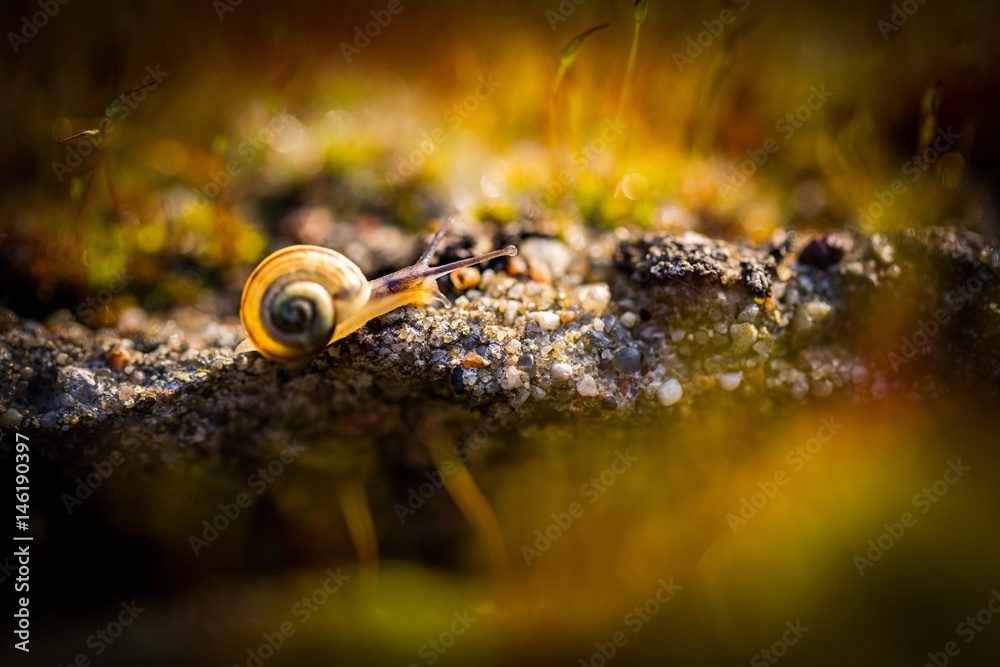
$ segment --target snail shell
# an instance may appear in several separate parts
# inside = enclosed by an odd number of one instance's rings
[[[265,259],[250,276],[242,296],[241,317],[248,339],[255,349],[268,358],[289,362],[301,361],[316,355],[332,341],[338,323],[365,306],[370,296],[370,284],[357,266],[339,252],[318,246],[296,245],[277,251]]]
[[[298,245],[282,249],[265,258],[249,277],[242,296],[240,316],[248,338],[235,349],[237,353],[256,351],[273,360],[292,363],[307,360],[318,355],[333,342],[348,335],[374,318],[407,304],[426,305],[436,300],[451,305],[437,287],[437,278],[466,267],[502,256],[513,256],[518,252],[513,245],[479,256],[436,267],[427,264],[453,218],[449,218],[440,228],[427,250],[416,264],[369,282],[358,267],[340,252],[318,246]]]

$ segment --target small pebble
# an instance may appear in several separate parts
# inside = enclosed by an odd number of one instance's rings
[[[479,285],[481,278],[480,270],[473,266],[469,266],[450,273],[450,280],[452,284],[457,290],[464,291],[473,289]]]
[[[519,254],[527,260],[530,266],[534,264],[541,264],[550,270],[550,274],[565,275],[573,259],[573,255],[569,247],[564,243],[556,239],[534,237],[526,239],[518,245]]]
[[[670,378],[659,386],[656,392],[658,401],[665,406],[669,406],[678,402],[681,398],[683,394],[683,390],[680,383],[675,378]]]
[[[132,397],[135,391],[134,386],[130,385],[123,385],[118,392],[118,398],[123,402],[127,400]]]
[[[756,303],[751,303],[740,313],[737,319],[739,323],[752,323],[758,317],[760,309]]]
[[[16,409],[10,408],[5,411],[0,417],[0,428],[17,428],[21,425],[23,417],[21,413]]]
[[[570,379],[572,375],[572,368],[569,364],[562,362],[557,362],[551,365],[551,375],[553,380],[560,381],[566,381]]]
[[[502,375],[500,382],[501,387],[506,390],[511,390],[521,387],[522,383],[519,370],[512,366],[507,366]]]
[[[524,354],[519,357],[516,363],[517,368],[529,374],[530,375],[534,369],[534,363],[533,356],[529,354]]]
[[[810,333],[819,329],[822,322],[829,317],[833,310],[831,305],[818,300],[813,300],[798,308],[793,319],[792,325],[794,330],[799,333]]]
[[[596,382],[592,376],[586,373],[578,382],[576,387],[579,394],[586,396],[596,396],[599,392]]]
[[[742,370],[737,372],[729,372],[718,375],[718,380],[721,387],[727,392],[731,392],[737,389],[741,383],[743,376]]]
[[[833,309],[831,305],[825,302],[817,300],[812,300],[806,306],[806,311],[809,316],[815,319],[822,319],[830,315]]]
[[[129,352],[121,348],[116,348],[108,351],[104,356],[105,362],[107,363],[108,367],[117,371],[122,371],[130,361],[130,356]]]
[[[638,323],[639,319],[638,315],[632,312],[625,312],[620,316],[619,321],[622,327],[627,329],[631,329],[634,325]]]
[[[123,310],[119,315],[117,324],[119,331],[126,332],[139,332],[145,327],[147,320],[146,313],[141,308],[131,307]]]
[[[491,362],[474,352],[469,352],[462,358],[461,365],[464,369],[475,368],[482,368],[488,366]]]
[[[518,312],[518,302],[513,300],[507,300],[506,309],[504,315],[504,324],[509,327],[513,326]]]
[[[737,323],[730,326],[729,333],[733,343],[733,352],[737,354],[742,354],[749,350],[757,338],[758,331],[754,325],[747,323]]]
[[[519,255],[518,256],[510,257],[507,262],[507,274],[514,277],[526,274],[528,270],[528,266],[523,256]]]
[[[626,347],[617,351],[614,356],[614,362],[617,369],[623,373],[634,373],[639,372],[641,365],[641,354],[637,349],[630,347]]]
[[[560,318],[558,314],[550,311],[532,312],[530,316],[539,326],[542,330],[551,331],[555,330],[560,326],[561,322]]]
[[[578,293],[581,307],[586,311],[591,312],[602,312],[607,308],[611,298],[610,289],[607,284],[601,283],[590,285],[581,286]]]
[[[609,337],[600,331],[590,331],[585,334],[585,338],[597,347],[605,348],[612,344]]]
[[[464,372],[461,366],[456,366],[451,375],[451,380],[453,389],[456,394],[465,394],[466,388],[464,381]]]
[[[824,269],[840,262],[849,246],[849,240],[836,233],[831,233],[813,238],[800,254],[799,263]]]
[[[530,258],[528,261],[529,272],[529,276],[533,281],[541,283],[550,284],[552,283],[552,275],[551,271],[547,265],[539,261]]]

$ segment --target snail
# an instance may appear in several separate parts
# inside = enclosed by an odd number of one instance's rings
[[[513,245],[478,256],[439,266],[429,266],[432,255],[453,220],[453,215],[443,223],[427,249],[414,265],[369,282],[357,265],[339,252],[321,246],[295,245],[279,250],[265,258],[249,277],[242,294],[240,316],[247,338],[236,348],[236,353],[255,351],[272,360],[289,363],[306,361],[320,354],[326,347],[355,331],[372,319],[405,305],[428,305],[436,300],[449,307],[451,302],[438,290],[436,279],[465,267],[489,261],[498,257],[516,255],[517,249]]]

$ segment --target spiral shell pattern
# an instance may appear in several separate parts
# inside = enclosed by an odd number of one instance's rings
[[[271,359],[284,362],[304,361],[317,355],[330,343],[339,322],[365,305],[370,295],[370,284],[358,267],[341,253],[322,247],[298,245],[279,250],[263,260],[249,278],[243,291],[240,314],[247,337],[261,354]]]

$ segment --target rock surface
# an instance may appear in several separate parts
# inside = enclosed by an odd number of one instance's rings
[[[223,457],[287,435],[403,433],[419,414],[441,421],[474,423],[490,416],[504,424],[525,424],[554,413],[642,419],[670,412],[683,419],[711,401],[750,401],[765,411],[784,402],[840,398],[875,402],[891,391],[927,398],[949,392],[996,392],[1000,382],[1000,258],[996,241],[961,229],[935,229],[891,235],[798,238],[792,232],[763,249],[714,240],[696,234],[624,233],[592,238],[579,253],[551,238],[543,242],[506,229],[501,239],[473,239],[479,246],[531,240],[530,261],[498,262],[483,270],[475,287],[459,294],[451,283],[452,309],[406,307],[376,320],[306,364],[286,367],[254,355],[233,354],[243,334],[234,313],[219,317],[187,309],[165,319],[134,310],[123,315],[117,330],[88,330],[64,311],[42,323],[20,320],[8,310],[0,320],[0,426],[25,430],[45,454],[84,460],[120,446],[124,438],[141,438],[145,457],[170,461],[184,455]]]

